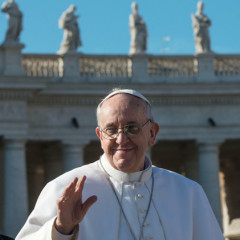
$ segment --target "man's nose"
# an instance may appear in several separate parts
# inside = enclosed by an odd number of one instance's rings
[[[116,138],[116,142],[119,143],[121,143],[127,140],[128,140],[128,138],[122,129],[121,128],[118,132],[118,134]]]

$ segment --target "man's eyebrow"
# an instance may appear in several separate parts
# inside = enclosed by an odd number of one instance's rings
[[[117,124],[111,123],[109,123],[105,125],[104,128],[111,127],[113,127],[117,128],[119,127],[115,125]],[[137,125],[139,124],[135,121],[130,121],[128,122],[121,127],[125,126],[135,124],[133,125],[137,124]]]
[[[104,128],[113,127],[115,127],[115,124],[113,123],[109,123],[105,125]]]
[[[135,121],[131,121],[126,124],[126,125],[135,124],[139,124]]]
[[[118,126],[116,126],[116,124],[112,122],[108,123],[102,128],[113,127],[118,128]],[[123,125],[124,126],[134,124],[140,124],[135,121],[130,121]]]

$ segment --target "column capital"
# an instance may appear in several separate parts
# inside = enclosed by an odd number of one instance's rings
[[[86,145],[89,144],[90,140],[89,142],[89,139],[75,139],[73,140],[69,139],[65,139],[67,140],[62,140],[62,144],[65,145],[77,146],[81,146],[81,147]]]
[[[84,164],[83,153],[84,155],[84,146],[88,144],[88,142],[86,139],[82,139],[82,141],[76,140],[64,140],[62,141],[63,149],[63,171],[65,172],[81,166]]]
[[[196,145],[199,146],[204,145],[202,146],[207,145],[212,145],[219,146],[224,143],[225,139],[216,139],[206,138],[208,139],[202,138],[203,139],[199,138],[201,139],[196,139]]]
[[[20,135],[12,134],[14,135],[8,134],[10,135],[6,134],[8,135],[4,135],[3,139],[5,140],[3,141],[20,141],[18,142],[25,141],[26,143],[27,139],[27,135],[23,134],[24,135]]]
[[[23,142],[21,143],[26,143],[27,139],[25,138],[19,137],[21,138],[15,137],[17,138],[13,137],[8,137],[4,136],[3,140],[5,141],[3,142],[14,142],[19,143]]]
[[[26,145],[27,140],[22,138],[17,139],[13,138],[5,138],[4,136],[4,144],[5,148],[11,148],[20,149],[25,148],[25,143]]]

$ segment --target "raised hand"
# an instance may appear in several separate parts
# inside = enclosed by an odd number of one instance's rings
[[[96,196],[92,196],[87,199],[83,204],[82,201],[82,193],[86,177],[87,176],[83,176],[81,179],[75,178],[74,179],[64,190],[62,196],[57,201],[57,217],[55,221],[55,228],[61,233],[67,235],[72,233],[77,225],[82,221],[88,210],[92,205],[96,202],[97,198]]]

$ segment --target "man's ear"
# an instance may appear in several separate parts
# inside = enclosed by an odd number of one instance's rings
[[[155,144],[155,140],[158,132],[159,130],[159,125],[156,123],[152,123],[151,126],[150,133],[150,137],[148,143],[148,144],[150,147],[154,145]]]
[[[100,127],[98,127],[97,126],[95,130],[96,134],[101,141],[101,134],[99,128]]]
[[[103,144],[102,137],[99,127],[96,127],[95,131],[97,136],[98,136],[99,139],[101,144],[101,148],[103,149]]]

